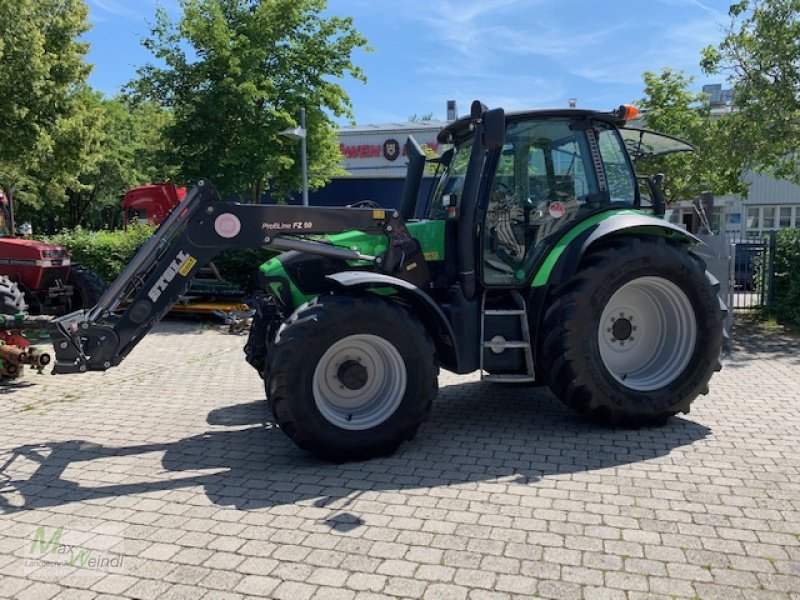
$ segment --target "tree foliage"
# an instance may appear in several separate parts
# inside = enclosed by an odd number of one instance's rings
[[[734,106],[742,116],[741,127],[736,139],[737,146],[746,150],[752,158],[755,170],[792,180],[800,184],[800,164],[796,142],[800,133],[800,33],[800,0],[743,0],[732,5],[729,10],[730,24],[719,47],[708,46],[703,53],[702,67],[708,74],[727,74],[734,91]]]
[[[172,172],[162,161],[164,149],[160,131],[169,121],[169,114],[153,103],[143,103],[133,107],[123,98],[106,99],[86,86],[75,91],[73,114],[68,118],[60,120],[53,134],[53,143],[44,160],[33,164],[26,169],[17,197],[20,201],[19,220],[31,220],[36,231],[83,226],[113,228],[120,220],[122,194],[131,187],[152,181],[168,179]]]
[[[73,90],[84,82],[90,70],[84,59],[89,47],[78,39],[88,29],[87,8],[83,0],[0,0],[0,131],[4,132],[0,146],[0,182],[10,188],[29,180],[28,167],[32,165],[44,165],[52,156],[76,117]]]
[[[175,119],[165,130],[172,158],[185,182],[208,177],[224,195],[248,191],[254,201],[270,181],[276,196],[301,187],[298,143],[278,135],[281,130],[296,126],[301,106],[306,108],[310,187],[319,187],[339,171],[340,157],[332,117],[352,116],[349,98],[336,80],[348,75],[364,81],[363,72],[351,62],[353,51],[366,46],[366,39],[356,31],[350,18],[322,17],[326,0],[181,0],[184,16],[176,23],[171,22],[165,11],[160,10],[150,36],[142,42],[163,65],[148,65],[138,71],[140,78],[128,87],[134,98],[151,98],[172,111]]]
[[[680,153],[646,159],[640,169],[650,174],[661,172],[665,174],[664,191],[668,201],[693,199],[706,190],[712,191],[717,195],[732,193],[747,194],[747,185],[740,178],[747,165],[747,155],[738,151],[735,142],[741,119],[735,114],[712,116],[707,95],[689,90],[693,80],[681,72],[666,68],[659,73],[647,72],[643,75],[645,85],[644,96],[637,104],[643,111],[646,128],[684,139],[695,147],[695,153]]]

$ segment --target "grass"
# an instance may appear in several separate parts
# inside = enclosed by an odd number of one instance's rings
[[[778,323],[774,317],[764,317],[757,315],[743,315],[736,318],[736,324],[742,326],[748,327],[765,332],[778,333],[783,334],[796,339],[800,339],[800,327],[792,325]]]

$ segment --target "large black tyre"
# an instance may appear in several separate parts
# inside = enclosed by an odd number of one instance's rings
[[[391,454],[402,443],[413,438],[419,427],[429,416],[432,402],[438,391],[438,369],[433,342],[421,323],[397,304],[374,296],[357,297],[326,295],[300,307],[279,330],[268,351],[264,378],[268,401],[277,424],[297,445],[323,459],[334,461],[356,460]]]
[[[12,281],[6,276],[0,276],[0,314],[13,315],[27,310],[27,306],[24,299],[24,295],[16,283]]]
[[[551,389],[564,403],[585,416],[611,425],[638,426],[663,424],[671,415],[689,411],[690,405],[698,395],[708,393],[708,383],[714,371],[719,370],[723,333],[724,306],[718,298],[719,283],[705,271],[705,264],[685,246],[656,237],[617,237],[586,253],[575,276],[551,291],[543,319],[539,361]]]
[[[75,289],[70,304],[71,310],[88,309],[96,305],[98,301],[107,288],[102,279],[93,271],[82,268],[73,268],[70,273],[68,283]]]

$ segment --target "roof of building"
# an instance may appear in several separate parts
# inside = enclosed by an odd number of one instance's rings
[[[354,126],[344,126],[339,128],[339,133],[376,133],[384,131],[399,131],[439,130],[447,126],[449,121],[427,120],[425,121],[410,121],[394,123],[358,125]]]

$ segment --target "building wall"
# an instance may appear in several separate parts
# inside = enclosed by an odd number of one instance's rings
[[[800,227],[800,186],[787,181],[749,172],[744,178],[751,184],[748,196],[728,195],[714,198],[715,233],[727,233],[734,236],[759,235],[766,232],[788,227]],[[688,215],[693,214],[694,210],[690,202],[680,202],[674,209],[671,221],[678,223],[685,223]]]
[[[408,136],[412,135],[420,145],[426,145],[438,153],[440,146],[436,139],[437,133],[448,123],[435,121],[427,121],[418,123],[404,123],[344,128],[339,130],[340,148],[344,157],[344,167],[351,178],[403,178],[406,172],[405,147]]]

